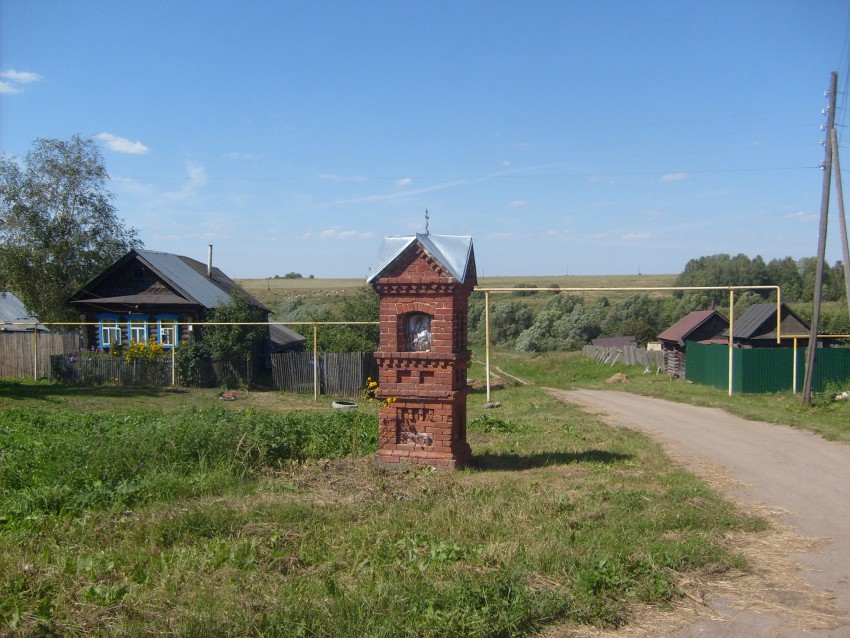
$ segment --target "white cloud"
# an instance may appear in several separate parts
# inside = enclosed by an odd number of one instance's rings
[[[11,70],[0,71],[0,94],[5,94],[10,95],[22,93],[25,89],[21,85],[31,84],[42,79],[42,76],[36,73],[15,71]]]
[[[649,233],[644,233],[639,233],[625,234],[620,238],[627,241],[640,241],[649,239],[653,236]]]
[[[486,239],[495,241],[502,240],[509,240],[517,238],[516,234],[508,232],[495,232],[487,235]]]
[[[396,181],[394,185],[398,188],[408,186],[413,183],[411,178],[407,177],[408,178],[403,178]]]
[[[813,214],[803,211],[798,211],[796,212],[787,214],[785,218],[789,219],[802,222],[808,222],[820,219],[818,215]]]
[[[527,200],[512,200],[508,205],[509,208],[516,208],[525,206],[528,204]]]
[[[5,94],[9,95],[21,93],[24,90],[4,81],[0,80],[0,94]]]
[[[223,155],[224,159],[229,159],[243,161],[248,161],[260,159],[261,156],[257,154],[238,152],[231,152]]]
[[[685,179],[689,176],[683,172],[676,172],[674,173],[668,173],[664,175],[660,178],[660,181],[680,181]]]
[[[343,240],[372,239],[375,237],[375,233],[370,231],[363,232],[359,231],[343,229],[338,226],[335,226],[324,230],[320,233],[319,238],[321,240],[334,240],[332,239]]]
[[[104,132],[94,136],[98,139],[104,142],[109,149],[121,153],[139,155],[149,153],[149,148],[139,141],[134,142],[128,139]]]
[[[38,74],[30,72],[19,72],[14,70],[0,71],[0,78],[22,84],[27,84],[39,81],[43,78]]]
[[[166,201],[173,203],[179,203],[183,205],[196,205],[201,202],[197,199],[200,190],[209,180],[204,166],[196,162],[186,161],[186,171],[188,175],[188,180],[183,184],[179,190],[162,194]]]
[[[320,174],[317,178],[324,180],[344,182],[357,182],[366,181],[368,178],[364,176],[344,176],[333,174]]]

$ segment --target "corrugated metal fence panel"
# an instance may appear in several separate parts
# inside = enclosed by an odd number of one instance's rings
[[[744,393],[765,393],[786,391],[792,389],[793,377],[793,356],[792,349],[786,348],[761,348],[748,350],[735,349],[736,353],[740,352],[741,365],[739,370],[737,360],[733,362],[736,366],[735,373],[735,391],[740,391]]]
[[[850,348],[821,348],[816,351],[815,367],[812,381],[813,391],[823,391],[829,382],[844,384],[850,379]],[[804,350],[801,358],[805,358]]]
[[[74,333],[37,333],[37,345],[32,332],[0,332],[0,378],[33,378],[33,368],[36,364],[36,372],[38,377],[48,377],[50,373],[50,360],[51,356],[78,350],[78,343],[79,337]],[[35,363],[36,355],[37,348],[37,363]]]
[[[794,348],[764,348],[744,349],[734,348],[733,353],[733,366],[734,370],[733,393],[765,393],[790,391],[794,388]],[[724,390],[728,388],[728,346],[716,344],[700,344],[688,341],[686,378],[690,381]],[[823,391],[828,383],[850,382],[850,348],[823,348],[817,350],[812,385],[813,392]],[[805,373],[805,349],[798,349],[796,353],[797,379],[797,392],[802,390]]]
[[[694,342],[686,342],[686,379],[694,383],[724,389],[728,389],[728,350],[725,346],[713,344],[702,344]]]

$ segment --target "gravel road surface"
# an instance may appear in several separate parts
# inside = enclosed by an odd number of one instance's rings
[[[687,625],[659,635],[678,638],[734,636],[784,638],[803,636],[850,637],[850,445],[830,442],[812,434],[786,426],[749,421],[718,410],[680,404],[618,391],[549,390],[553,395],[606,416],[611,423],[641,431],[661,441],[668,453],[698,474],[721,473],[729,480],[720,481],[719,488],[742,504],[770,514],[770,518],[802,540],[796,543],[783,536],[788,551],[778,553],[775,569],[790,565],[801,585],[796,588],[783,581],[782,589],[761,597],[758,592],[740,592],[740,596],[707,592],[705,611],[697,610]],[[771,567],[765,568],[761,587],[779,589],[769,584]],[[760,587],[747,580],[743,586],[752,590]]]

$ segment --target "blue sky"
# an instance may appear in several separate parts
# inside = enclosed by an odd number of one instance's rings
[[[800,257],[816,255],[822,178],[824,106],[831,71],[839,71],[838,133],[842,137],[848,77],[850,5],[846,0],[668,2],[612,1],[443,2],[197,1],[0,0],[0,149],[22,157],[38,137],[92,136],[101,145],[120,217],[139,229],[146,248],[206,259],[207,244],[214,244],[214,262],[233,277],[265,277],[294,271],[319,277],[365,277],[383,236],[424,232],[427,208],[431,233],[472,235],[480,276],[679,273],[689,258],[718,253]],[[830,221],[828,260],[841,259],[835,214]]]

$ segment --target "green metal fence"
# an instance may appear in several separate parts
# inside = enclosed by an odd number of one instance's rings
[[[801,391],[805,373],[805,348],[765,348],[743,349],[736,348],[732,350],[733,364],[733,393],[765,393],[795,390]],[[729,386],[729,346],[717,344],[703,344],[688,342],[686,346],[686,380],[726,390]],[[812,383],[814,391],[822,391],[829,382],[840,383],[850,378],[850,348],[819,348],[816,353]],[[794,370],[796,356],[796,375]]]

